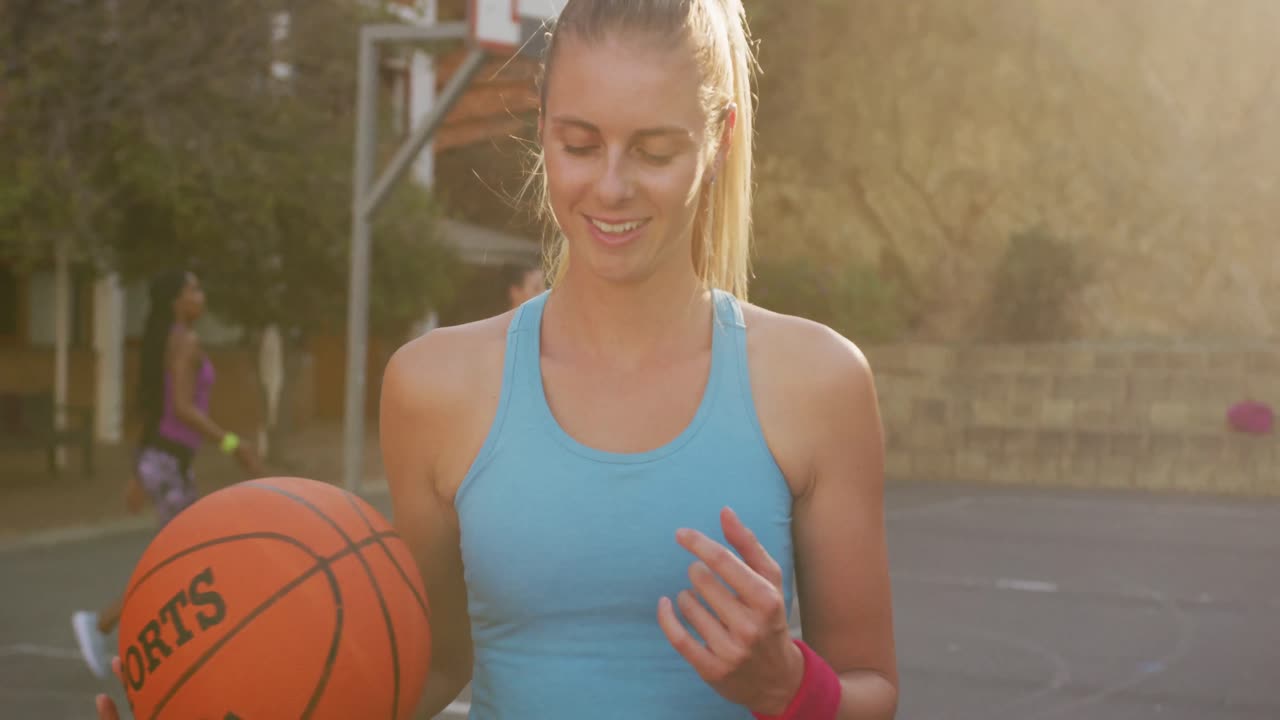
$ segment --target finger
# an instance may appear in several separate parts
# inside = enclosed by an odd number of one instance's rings
[[[698,594],[722,624],[733,636],[750,644],[752,640],[751,636],[751,628],[754,624],[751,610],[739,596],[733,594],[707,566],[700,562],[691,564],[688,573],[690,580]]]
[[[714,615],[689,591],[682,591],[677,597],[677,603],[682,615],[705,642],[708,649],[729,666],[737,666],[745,656],[744,648],[732,636],[718,618]]]
[[[771,597],[777,593],[777,588],[726,547],[695,530],[683,529],[677,532],[677,541],[702,561],[721,578],[751,606],[763,610],[771,608]]]
[[[659,602],[658,613],[658,623],[672,646],[700,676],[706,679],[723,677],[729,671],[726,665],[687,631],[676,615],[670,598],[663,597]]]
[[[112,700],[106,694],[98,694],[95,702],[99,720],[119,720],[119,715]]]
[[[123,673],[122,661],[119,656],[115,656],[112,660],[111,665],[113,673],[120,683],[124,684],[125,681]]]
[[[781,588],[783,584],[781,567],[760,542],[757,537],[741,520],[731,508],[725,507],[721,513],[722,528],[726,539],[741,556],[747,565],[761,575],[777,588]]]

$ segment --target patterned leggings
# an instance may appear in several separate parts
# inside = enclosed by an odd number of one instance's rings
[[[164,526],[183,510],[193,504],[198,498],[193,471],[190,466],[184,467],[182,462],[176,457],[164,451],[150,447],[144,447],[138,455],[136,468],[142,487],[149,495],[156,510],[160,525]]]

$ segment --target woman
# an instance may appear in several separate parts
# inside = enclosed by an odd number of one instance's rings
[[[135,513],[149,496],[161,527],[199,498],[191,465],[193,457],[205,440],[216,441],[223,452],[234,456],[251,476],[267,475],[257,455],[238,436],[221,428],[209,416],[208,409],[215,378],[214,366],[202,349],[193,326],[205,310],[205,295],[195,274],[175,271],[155,278],[150,285],[150,307],[142,342],[137,396],[142,420],[140,447],[126,494],[127,507]],[[123,602],[122,596],[99,612],[79,611],[72,615],[72,624],[82,655],[94,675],[105,678],[109,667],[108,637],[119,621]]]
[[[416,554],[432,605],[432,666],[421,708],[430,716],[441,711],[470,683],[473,718],[649,718],[710,720],[761,717],[879,720],[895,715],[897,683],[883,509],[882,437],[872,376],[862,355],[849,341],[816,324],[746,304],[752,137],[751,58],[741,0],[568,0],[550,40],[542,88],[540,173],[545,206],[561,232],[549,291],[500,317],[431,332],[400,349],[386,367],[381,406],[381,443],[397,528]],[[787,626],[794,579],[804,626],[804,642],[794,641]]]

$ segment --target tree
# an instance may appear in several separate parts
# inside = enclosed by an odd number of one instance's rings
[[[254,331],[276,324],[288,339],[345,328],[356,61],[359,24],[381,16],[354,0],[86,0],[77,3],[18,0],[0,6],[0,224],[0,254],[38,259],[54,236],[73,237],[79,256],[132,279],[177,266],[191,266],[202,274],[219,317]],[[436,203],[425,190],[406,183],[392,195],[375,224],[371,310],[373,331],[393,335],[448,296],[456,257],[435,234]]]

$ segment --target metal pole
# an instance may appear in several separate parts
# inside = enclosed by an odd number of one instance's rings
[[[351,258],[349,282],[347,346],[347,365],[344,412],[344,455],[343,482],[347,491],[356,492],[359,488],[363,469],[365,402],[371,234],[369,215],[363,210],[366,204],[364,195],[373,177],[376,146],[377,50],[373,36],[366,30],[361,32],[358,75],[358,99],[353,186]]]
[[[465,21],[454,21],[422,26],[418,25],[387,24],[365,26],[364,31],[369,33],[377,41],[424,41],[461,39],[467,37],[469,30],[469,23]]]
[[[368,215],[372,215],[386,198],[390,189],[404,173],[424,146],[429,142],[487,59],[488,55],[483,49],[471,49],[464,61],[443,90],[430,114],[400,148],[365,199],[363,210]]]
[[[64,236],[57,239],[55,253],[54,298],[55,360],[54,395],[54,425],[59,431],[65,427],[65,415],[63,409],[68,402],[69,351],[71,336],[72,304],[72,290],[70,274],[70,244],[68,239]],[[65,450],[60,446],[55,449],[55,467],[60,468],[65,467]]]
[[[94,427],[97,441],[109,444],[119,444],[122,440],[124,368],[123,359],[125,341],[124,314],[124,295],[119,282],[119,276],[113,273],[103,274],[96,282],[94,289],[94,345],[96,352],[96,402]]]
[[[353,181],[351,260],[349,280],[346,383],[345,388],[343,482],[345,488],[353,492],[359,489],[363,466],[365,433],[364,422],[366,388],[371,242],[371,217],[395,183],[434,134],[488,57],[483,50],[473,49],[443,92],[434,110],[396,155],[373,188],[376,145],[377,59],[377,42],[382,41],[445,39],[465,37],[469,28],[466,23],[443,23],[425,27],[375,25],[362,28],[359,55],[355,165]]]

